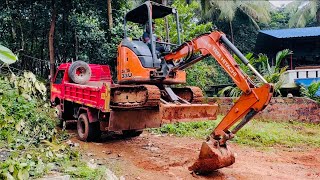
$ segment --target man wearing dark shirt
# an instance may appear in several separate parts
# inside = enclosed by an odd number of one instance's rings
[[[146,27],[146,31],[143,34],[142,38],[144,43],[146,43],[151,50],[151,41],[149,29],[149,25],[147,23]],[[156,41],[160,42],[162,40],[154,33],[155,29],[155,24],[156,23],[152,22],[152,33],[153,31],[152,39],[155,43]],[[163,46],[158,44],[156,44],[156,51],[160,52],[164,52],[165,50]]]

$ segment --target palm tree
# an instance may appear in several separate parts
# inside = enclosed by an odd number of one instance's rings
[[[291,18],[289,20],[289,27],[305,27],[308,23],[313,22],[317,22],[319,26],[320,22],[320,0],[311,0],[309,1],[294,1],[290,3],[286,6],[286,12],[288,12],[291,16]]]
[[[238,10],[249,18],[257,30],[261,30],[258,24],[258,22],[264,23],[268,23],[271,19],[270,18],[270,3],[267,1],[243,1],[237,0],[229,1],[211,0],[209,1],[205,0],[201,0],[201,3],[204,14],[204,19],[207,20],[218,20],[216,19],[223,20],[229,23],[232,42],[234,41],[233,34],[232,22],[235,17],[235,15]]]

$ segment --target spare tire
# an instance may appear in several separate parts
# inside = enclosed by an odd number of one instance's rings
[[[69,68],[68,73],[69,78],[75,83],[79,84],[83,84],[87,83],[90,79],[91,75],[91,69],[87,63],[83,61],[74,61]]]

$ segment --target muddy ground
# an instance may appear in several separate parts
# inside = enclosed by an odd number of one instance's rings
[[[192,138],[161,135],[157,135],[145,132],[138,137],[129,139],[122,139],[118,137],[105,137],[98,143],[88,143],[79,141],[75,136],[71,138],[71,142],[79,143],[82,153],[87,161],[94,159],[97,164],[105,164],[114,172],[119,176],[123,176],[127,179],[155,180],[170,179],[219,179],[223,180],[242,179],[320,179],[320,148],[283,148],[285,147],[263,149],[255,148],[231,143],[230,145],[236,154],[236,163],[229,167],[224,168],[206,176],[199,176],[189,172],[188,167],[192,164],[198,155],[202,140]],[[76,132],[71,132],[74,136]]]

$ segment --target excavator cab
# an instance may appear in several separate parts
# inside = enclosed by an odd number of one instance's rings
[[[184,71],[177,71],[168,78],[167,73],[168,69],[165,61],[160,58],[160,54],[155,48],[159,46],[166,46],[177,47],[181,44],[180,35],[180,29],[178,12],[173,8],[150,1],[148,1],[130,11],[125,15],[124,22],[124,37],[121,43],[118,47],[117,72],[118,82],[119,84],[140,83],[147,83],[176,84],[186,83],[186,75]],[[137,24],[141,27],[145,27],[149,34],[154,34],[152,24],[155,19],[164,18],[172,14],[175,18],[177,24],[176,29],[178,37],[178,44],[169,43],[167,36],[165,41],[157,41],[150,37],[150,43],[143,42],[142,33],[139,38],[134,38],[128,37],[128,22]],[[168,37],[169,31],[166,27],[167,35]]]

